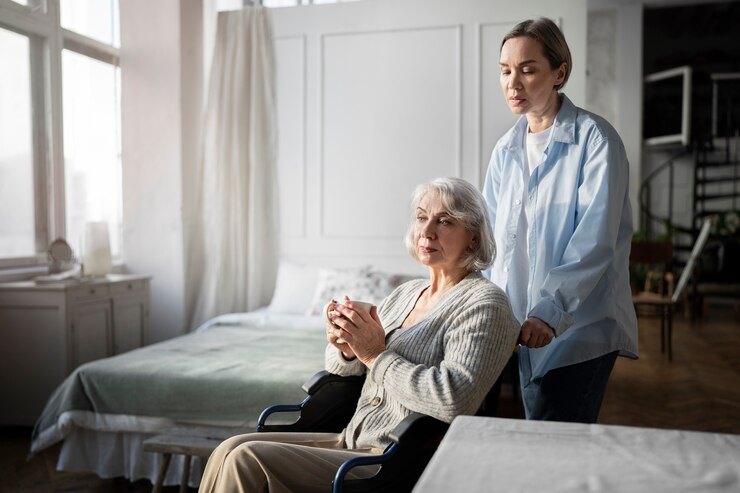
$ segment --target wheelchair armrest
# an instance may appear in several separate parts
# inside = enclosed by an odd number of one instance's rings
[[[368,465],[381,465],[391,461],[394,457],[398,448],[398,443],[392,443],[384,450],[383,454],[377,455],[362,456],[349,459],[342,463],[338,469],[332,482],[332,493],[342,493],[345,485],[345,480],[346,476],[350,470],[356,467]],[[370,482],[380,476],[380,471],[375,477],[370,479]]]
[[[364,383],[365,375],[351,376],[342,376],[331,373],[325,370],[322,370],[317,372],[313,375],[303,384],[302,389],[309,395],[313,395],[325,387],[336,385],[351,387],[359,383],[361,389],[361,384]]]
[[[449,423],[444,422],[430,416],[418,413],[412,413],[401,421],[390,433],[390,439],[402,446],[408,442],[419,443],[423,442],[436,441],[434,447],[436,448],[449,427]]]
[[[287,412],[299,412],[310,396],[300,403],[298,404],[294,404],[272,405],[262,411],[258,419],[257,426],[257,432],[265,431],[269,428],[273,431],[282,431],[272,428],[284,426],[286,425],[266,425],[265,423],[268,417],[274,413]]]
[[[338,470],[332,485],[332,493],[361,493],[382,491],[387,493],[406,492],[411,490],[439,445],[450,424],[419,413],[412,413],[401,421],[390,433],[391,443],[382,454],[358,457],[345,461]],[[374,477],[363,479],[345,479],[351,468],[368,465],[381,465],[380,469]]]
[[[318,432],[338,432],[345,428],[354,413],[364,380],[366,376],[343,376],[335,375],[325,371],[315,373],[303,386],[303,390],[309,395],[299,404],[270,406],[261,414],[257,429],[258,432],[271,431],[278,431],[301,432],[305,431]],[[264,423],[267,417],[275,412],[301,412],[295,423],[278,425],[268,425]]]

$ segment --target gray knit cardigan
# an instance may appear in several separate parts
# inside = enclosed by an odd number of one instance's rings
[[[401,330],[378,357],[369,371],[357,358],[347,362],[333,345],[327,345],[325,361],[326,371],[341,375],[367,375],[355,413],[346,430],[347,448],[385,447],[390,443],[389,434],[402,419],[413,412],[419,412],[450,423],[456,415],[475,413],[513,352],[520,330],[504,292],[477,272],[473,272],[444,294],[434,307],[417,324]],[[408,282],[398,287],[380,304],[378,312],[386,334],[400,326],[412,309],[421,293],[429,284],[429,280],[421,279]]]

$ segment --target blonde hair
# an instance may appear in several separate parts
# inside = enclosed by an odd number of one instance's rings
[[[414,235],[416,211],[423,198],[430,193],[439,198],[443,206],[451,217],[461,222],[465,228],[474,237],[474,245],[461,261],[460,266],[470,271],[478,271],[486,269],[492,265],[496,255],[496,247],[489,217],[487,205],[484,198],[480,192],[468,182],[459,178],[438,178],[430,182],[417,186],[412,195],[411,210],[411,222],[405,238],[405,244],[412,258],[418,260]]]

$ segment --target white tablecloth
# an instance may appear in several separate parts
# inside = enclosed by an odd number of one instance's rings
[[[740,492],[740,435],[604,425],[592,425],[461,416],[455,419],[437,451],[414,489],[414,493],[489,492],[641,492]]]

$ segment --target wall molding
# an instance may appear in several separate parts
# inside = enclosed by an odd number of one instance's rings
[[[462,122],[463,118],[463,93],[462,89],[463,73],[462,61],[463,55],[462,30],[463,26],[459,24],[442,25],[385,29],[370,29],[325,33],[319,35],[319,53],[317,62],[318,86],[318,133],[317,138],[318,200],[318,232],[319,238],[337,240],[345,239],[358,240],[376,239],[383,240],[392,239],[396,236],[379,234],[369,235],[342,235],[327,233],[326,228],[327,206],[324,199],[326,192],[325,186],[326,178],[325,146],[326,124],[325,116],[326,102],[325,92],[326,74],[326,39],[365,35],[407,33],[453,30],[454,34],[454,48],[455,58],[452,62],[455,67],[455,84],[453,97],[455,102],[455,122],[454,151],[455,159],[453,173],[457,176],[463,176]]]
[[[301,63],[300,76],[300,90],[301,94],[300,109],[300,145],[300,162],[298,168],[300,188],[300,197],[298,197],[296,210],[300,217],[300,225],[299,230],[295,232],[290,228],[291,234],[285,231],[281,231],[281,237],[288,239],[299,239],[307,237],[308,225],[307,226],[308,218],[307,214],[308,204],[308,191],[307,178],[308,174],[307,163],[307,130],[308,126],[307,115],[307,101],[308,97],[307,90],[307,35],[276,36],[274,38],[276,42],[283,41],[298,40],[300,43],[300,59]]]

